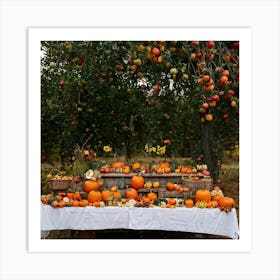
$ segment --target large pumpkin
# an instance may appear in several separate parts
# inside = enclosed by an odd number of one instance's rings
[[[144,187],[145,180],[144,179],[141,175],[136,175],[132,177],[131,180],[131,184],[132,188],[136,189],[136,190],[140,189]]]
[[[125,195],[127,199],[135,199],[135,201],[138,197],[138,193],[137,190],[136,190],[132,188],[128,188],[126,191]]]
[[[196,203],[198,201],[202,201],[209,202],[211,199],[211,194],[209,190],[204,190],[201,189],[197,190],[195,195],[195,199]]]
[[[97,190],[101,187],[100,186],[99,182],[95,181],[87,180],[86,182],[85,180],[84,187],[84,191],[88,193],[91,191],[96,190]]]
[[[90,191],[88,195],[88,201],[91,203],[98,201],[101,201],[102,199],[102,193],[98,191],[92,190],[94,191]]]
[[[218,203],[219,207],[224,208],[231,208],[235,207],[235,202],[233,198],[227,197],[221,197],[218,201]]]

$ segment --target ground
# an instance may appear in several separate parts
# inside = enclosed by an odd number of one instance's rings
[[[93,238],[100,239],[218,239],[227,239],[227,237],[213,235],[193,233],[160,231],[145,231],[123,230],[113,230],[91,231],[73,231],[69,230],[55,231],[51,231],[47,239],[89,239]],[[238,163],[231,162],[223,165],[220,174],[220,181],[219,186],[223,191],[225,196],[231,197],[235,200],[236,204],[237,217],[239,222],[239,178],[238,176],[239,172]]]

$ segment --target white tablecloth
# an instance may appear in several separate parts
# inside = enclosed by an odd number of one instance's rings
[[[70,229],[77,230],[91,230],[114,229],[154,230],[181,231],[185,232],[202,233],[227,236],[234,239],[238,238],[239,230],[237,218],[235,209],[228,213],[223,212],[216,208],[212,209],[200,209],[195,207],[191,208],[180,207],[172,209],[156,207],[150,208],[122,207],[106,207],[102,208],[88,207],[77,207],[53,208],[49,206],[41,206],[41,231]]]

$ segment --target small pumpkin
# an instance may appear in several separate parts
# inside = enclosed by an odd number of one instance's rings
[[[89,202],[88,200],[82,199],[84,200],[80,200],[79,203],[79,207],[84,207],[88,206]]]
[[[164,173],[168,174],[171,173],[171,168],[167,167],[165,168],[164,169]]]
[[[160,183],[158,181],[154,181],[156,182],[152,182],[154,183],[152,184],[153,188],[159,188],[160,187]]]
[[[144,177],[143,177],[140,175],[134,175],[131,179],[131,187],[137,190],[143,188],[145,183]]]
[[[148,193],[147,197],[152,201],[155,201],[157,198],[157,194],[153,192],[149,192],[151,193]]]
[[[165,168],[170,168],[170,164],[167,162],[161,162],[160,164],[159,162],[159,167],[162,168],[167,169]]]
[[[75,193],[74,191],[73,198],[75,200],[80,200],[81,199],[81,195],[80,192],[76,191]]]
[[[71,203],[73,207],[79,207],[79,201],[77,200],[73,200]]]
[[[215,195],[211,197],[212,202],[213,201],[217,201],[217,202],[224,196],[219,195]]]
[[[209,190],[204,190],[201,189],[197,190],[195,195],[195,199],[196,203],[198,201],[202,201],[209,202],[211,199],[211,194]]]
[[[176,205],[177,201],[175,198],[172,198],[168,200],[168,203],[171,205]]]
[[[102,194],[102,200],[105,201],[111,196],[111,191],[107,189],[105,189],[101,192]]]
[[[175,189],[175,184],[171,182],[167,182],[166,186],[169,191],[174,191]]]
[[[60,208],[61,208],[65,207],[66,203],[64,200],[60,200],[62,201],[59,201],[57,206]]]
[[[191,208],[194,207],[194,201],[191,199],[186,199],[185,201],[185,205],[187,208]]]
[[[126,166],[122,168],[122,173],[125,174],[129,174],[130,172],[130,167],[128,166]]]
[[[126,191],[125,195],[127,199],[135,199],[135,201],[138,197],[138,193],[137,190],[136,190],[132,188],[128,188]]]
[[[88,193],[91,191],[96,190],[97,190],[101,187],[100,186],[99,182],[90,180],[86,180],[84,184],[84,191]]]
[[[207,208],[214,208],[218,207],[218,202],[214,200],[212,200],[207,203]]]
[[[120,200],[122,198],[122,194],[120,192],[116,191],[114,192],[113,193],[113,198],[116,200]]]
[[[100,191],[98,191],[92,190],[94,191],[90,191],[88,195],[88,201],[91,203],[102,200],[102,195]]]
[[[125,163],[120,161],[121,162],[116,162],[112,164],[112,168],[123,168],[125,165]]]
[[[141,164],[139,162],[135,162],[132,166],[132,171],[139,171],[137,170],[141,169]]]

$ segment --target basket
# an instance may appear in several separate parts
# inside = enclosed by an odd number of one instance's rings
[[[49,182],[49,189],[53,191],[63,191],[67,190],[70,186],[70,182],[72,181],[68,180],[63,180],[51,179],[47,182]]]
[[[189,198],[193,199],[195,196],[196,191],[199,189],[205,189],[211,191],[211,190],[213,187],[213,179],[211,178],[204,178],[197,180],[195,180],[191,177],[182,177],[182,183],[183,187],[187,187],[189,190],[189,192],[185,193],[184,194],[184,198]]]

